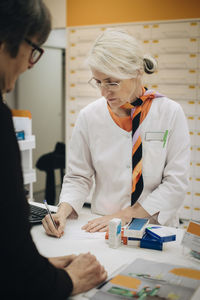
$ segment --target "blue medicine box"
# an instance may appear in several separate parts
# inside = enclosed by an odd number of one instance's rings
[[[146,233],[145,233],[141,240],[140,244],[140,248],[144,248],[158,250],[162,251],[163,249],[163,245],[162,241],[159,240],[154,238],[150,235]]]
[[[124,229],[124,235],[125,237],[142,238],[143,235],[145,231],[145,229],[148,224],[149,220],[145,218],[134,218]]]
[[[166,242],[175,241],[176,239],[176,235],[172,232],[167,227],[161,226],[151,226],[153,227],[148,227],[145,229],[146,233],[153,237],[154,238],[160,240],[162,242]]]

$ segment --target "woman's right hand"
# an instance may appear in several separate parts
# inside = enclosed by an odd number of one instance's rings
[[[53,218],[56,224],[57,228],[56,229],[49,215],[48,214],[43,218],[42,223],[45,230],[48,235],[53,236],[60,238],[64,233],[65,226],[66,224],[67,218],[71,213],[73,210],[73,208],[67,203],[61,203],[56,214],[52,214],[52,218]]]

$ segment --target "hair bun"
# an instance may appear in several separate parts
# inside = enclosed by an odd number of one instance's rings
[[[157,63],[155,59],[153,57],[149,56],[144,56],[143,60],[144,64],[144,69],[145,73],[150,74],[154,73],[156,71],[157,67]]]

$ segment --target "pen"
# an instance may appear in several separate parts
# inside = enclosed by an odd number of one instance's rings
[[[50,211],[46,200],[42,201],[44,202],[45,206],[50,217],[52,222],[54,225],[54,226],[56,229],[57,231],[57,226],[54,220]]]
[[[168,134],[168,130],[166,130],[163,138],[163,148],[164,148],[166,143]]]

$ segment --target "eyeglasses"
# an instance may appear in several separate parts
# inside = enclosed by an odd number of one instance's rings
[[[89,83],[93,88],[97,88],[102,89],[103,87],[109,91],[116,91],[120,89],[120,86],[121,82],[101,82],[97,81],[93,78],[92,78],[88,81],[88,85]]]
[[[29,61],[32,64],[34,64],[38,62],[38,61],[41,57],[44,52],[44,50],[34,43],[27,38],[24,39],[27,44],[28,44],[33,48],[32,51]]]

